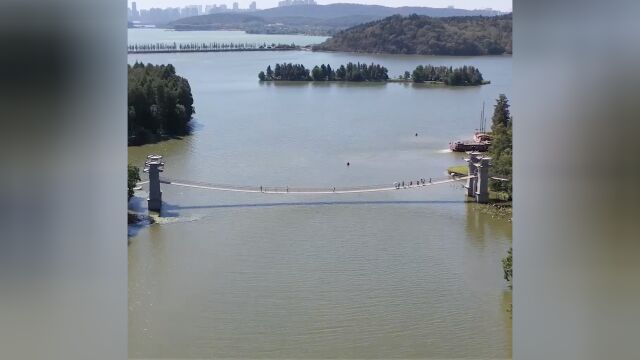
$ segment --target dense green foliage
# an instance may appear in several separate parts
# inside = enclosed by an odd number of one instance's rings
[[[305,66],[301,64],[284,63],[282,64],[276,64],[274,70],[272,70],[271,66],[268,66],[264,79],[267,81],[311,81],[312,79],[309,70],[305,68]]]
[[[270,65],[265,72],[260,72],[258,76],[261,81],[341,81],[356,82],[379,81],[387,81],[389,78],[388,73],[388,69],[378,64],[350,63],[333,70],[330,65],[323,64],[319,66],[315,66],[311,71],[305,68],[304,65],[287,63],[283,64],[276,64],[273,71]]]
[[[138,167],[132,165],[128,165],[128,200],[129,198],[130,200],[134,193],[134,187],[135,189],[137,183],[141,180],[139,173],[139,171],[140,171]]]
[[[341,31],[323,43],[314,47],[316,50],[406,54],[441,55],[498,55],[512,52],[512,14],[492,17],[474,16],[438,18],[414,15],[406,17],[396,15],[380,20],[360,25]]]
[[[507,253],[507,254],[502,260],[502,264],[504,275],[504,279],[511,284],[513,279],[513,271],[512,264],[513,266],[512,252],[512,248],[510,248]]]
[[[465,66],[455,69],[451,67],[426,65],[426,66],[418,65],[411,75],[414,82],[420,83],[425,82],[442,82],[448,85],[456,86],[469,85],[479,85],[483,84],[483,79],[482,75],[478,69],[472,66]],[[407,77],[407,73],[405,73],[405,78]]]
[[[492,142],[489,150],[489,154],[492,158],[492,169],[493,175],[512,180],[512,155],[513,151],[512,138],[512,118],[510,114],[508,100],[503,93],[497,99],[492,120]],[[505,192],[511,199],[513,189],[511,180],[502,182],[494,181],[491,184],[491,190]]]
[[[184,78],[176,75],[175,68],[171,65],[160,65],[144,64],[136,62],[133,66],[128,65],[128,131],[130,139],[134,139],[134,143],[139,144],[146,143],[164,135],[173,136],[186,134],[188,130],[188,123],[195,111],[193,107],[193,99],[189,82]]]

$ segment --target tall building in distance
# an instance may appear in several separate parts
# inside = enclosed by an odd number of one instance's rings
[[[136,19],[140,16],[139,15],[137,8],[137,4],[135,1],[131,3],[131,15],[132,19]]]
[[[139,25],[162,25],[181,18],[191,17],[206,14],[210,14],[234,12],[253,12],[258,10],[256,1],[252,1],[246,9],[241,9],[238,1],[234,1],[231,8],[228,8],[226,4],[192,5],[188,5],[181,8],[160,8],[138,9],[136,2],[130,2],[131,6],[128,9],[128,20]],[[315,4],[315,0],[288,0],[287,4],[294,5]]]
[[[216,12],[217,8],[218,7],[214,4],[212,5],[206,5],[205,8],[204,13],[207,14],[211,14]]]
[[[316,1],[314,0],[283,0],[278,3],[279,8],[280,7],[290,6],[307,5],[317,5]]]
[[[202,5],[190,5],[183,7],[180,11],[180,16],[182,17],[186,17],[197,16],[202,14]]]

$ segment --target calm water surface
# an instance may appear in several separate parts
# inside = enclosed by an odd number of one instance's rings
[[[301,196],[225,193],[163,186],[164,207],[161,222],[146,228],[130,228],[129,265],[129,353],[134,358],[511,358],[511,320],[505,309],[512,297],[503,280],[500,261],[511,244],[511,223],[480,213],[465,197],[459,185],[442,185],[422,190],[370,194]],[[192,136],[153,145],[129,148],[129,162],[142,165],[148,153],[165,155],[165,176],[216,183],[256,185],[327,186],[376,184],[443,176],[447,166],[463,163],[460,155],[442,151],[453,138],[468,137],[478,125],[483,100],[489,111],[499,93],[511,94],[511,57],[454,57],[396,56],[301,52],[225,53],[129,55],[129,62],[172,63],[191,83],[197,112]],[[341,84],[259,84],[256,73],[277,62],[339,65],[348,61],[375,62],[388,66],[393,77],[420,64],[478,66],[491,85],[468,88],[434,88],[401,84],[373,85]],[[194,34],[151,30],[130,30],[130,43],[142,38],[158,41]],[[247,41],[264,37],[235,32],[198,32],[198,37]],[[131,206],[144,208],[144,193],[140,191]],[[299,36],[295,43],[318,42],[316,38]],[[283,42],[275,35],[270,42]]]
[[[189,43],[196,42],[200,43],[217,42],[221,42],[226,43],[230,42],[241,43],[247,42],[252,43],[265,43],[269,44],[276,43],[289,44],[293,43],[302,46],[319,43],[325,40],[328,37],[314,36],[290,35],[273,35],[247,34],[243,31],[178,31],[150,28],[148,29],[129,29],[128,34],[128,42],[131,44],[162,43]]]

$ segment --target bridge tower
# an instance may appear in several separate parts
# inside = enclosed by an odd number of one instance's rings
[[[476,163],[480,157],[481,153],[477,152],[468,152],[469,158],[465,159],[468,164],[468,175],[470,176],[477,175]],[[473,177],[468,179],[465,187],[467,190],[467,197],[475,197],[476,190],[477,178]]]
[[[491,157],[483,157],[478,159],[478,161],[475,166],[477,167],[477,182],[475,196],[476,194],[476,203],[487,203],[489,200],[489,169],[491,165],[490,160],[491,162]]]
[[[145,163],[145,167],[143,171],[148,174],[149,182],[149,196],[147,200],[148,202],[148,210],[151,211],[160,212],[162,204],[162,192],[160,188],[160,172],[163,172],[164,168],[164,162],[162,162],[162,156],[158,155],[148,155]]]

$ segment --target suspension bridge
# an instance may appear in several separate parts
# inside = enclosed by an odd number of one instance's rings
[[[451,176],[444,178],[424,178],[378,185],[322,187],[269,186],[247,186],[223,184],[216,184],[194,181],[161,177],[160,173],[164,171],[164,163],[161,155],[149,155],[145,163],[144,172],[148,174],[149,180],[137,185],[149,184],[148,210],[153,211],[160,211],[162,204],[162,192],[160,188],[161,184],[180,187],[214,191],[287,195],[318,195],[371,193],[410,190],[425,189],[438,185],[455,183],[465,181],[468,197],[474,197],[478,203],[488,203],[489,195],[488,186],[489,176],[490,158],[482,157],[480,153],[470,153],[467,161],[469,165],[469,176]]]

